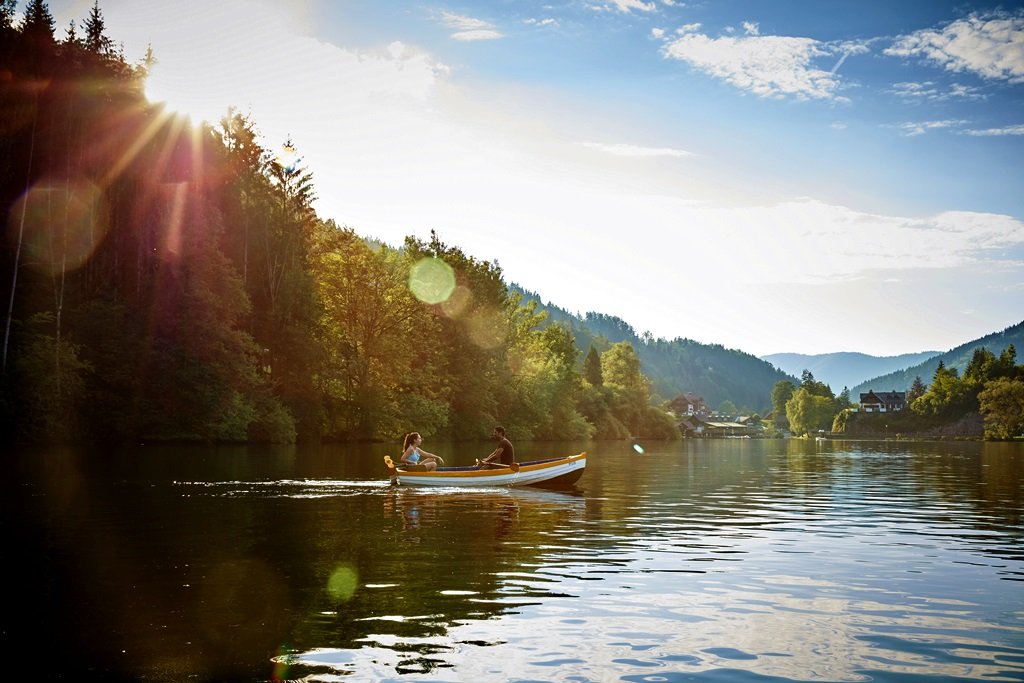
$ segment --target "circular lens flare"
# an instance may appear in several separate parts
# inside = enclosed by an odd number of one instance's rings
[[[328,581],[327,587],[327,591],[331,598],[340,602],[348,601],[354,595],[358,582],[358,578],[356,570],[349,565],[341,564],[332,573]]]
[[[428,304],[437,304],[447,301],[455,289],[455,275],[453,269],[441,259],[430,257],[419,260],[411,269],[409,283],[410,290],[421,301]]]
[[[8,215],[8,236],[14,241],[20,235],[29,257],[25,262],[28,266],[50,275],[75,270],[87,261],[106,234],[108,225],[105,202],[99,189],[87,180],[59,181],[43,180],[32,187],[16,203]]]
[[[464,313],[472,302],[473,295],[470,289],[462,285],[457,285],[449,297],[441,303],[441,308],[445,315],[451,318],[458,318]]]

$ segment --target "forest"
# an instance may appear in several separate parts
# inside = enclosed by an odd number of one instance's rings
[[[603,339],[580,348],[569,326],[556,323],[507,285],[497,263],[476,259],[432,233],[427,242],[410,236],[398,248],[378,243],[317,215],[315,179],[292,142],[265,143],[252,117],[232,108],[216,125],[197,124],[144,98],[145,78],[159,54],[130,65],[106,29],[99,4],[59,34],[46,2],[32,0],[18,17],[15,0],[0,0],[0,202],[6,222],[0,249],[0,270],[5,314],[0,382],[0,418],[5,439],[23,442],[134,441],[197,441],[396,440],[409,431],[456,440],[485,438],[495,424],[504,424],[516,439],[677,438],[679,428],[659,403],[632,342]]]

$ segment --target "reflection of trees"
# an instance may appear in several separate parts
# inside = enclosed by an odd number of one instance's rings
[[[577,522],[585,500],[578,495],[534,489],[439,490],[409,487],[387,487],[371,497],[381,504],[367,507],[365,497],[337,500],[339,506],[357,505],[358,509],[321,517],[307,535],[319,546],[311,557],[322,583],[340,561],[357,567],[359,589],[344,603],[333,602],[325,592],[311,595],[303,608],[304,616],[293,632],[293,646],[301,650],[303,644],[318,646],[326,642],[339,647],[359,647],[396,638],[417,642],[426,639],[409,666],[430,669],[430,655],[436,648],[428,639],[444,635],[453,625],[466,620],[492,617],[545,594],[543,587],[533,586],[533,597],[510,597],[508,593],[523,594],[519,587],[512,587],[515,572],[531,571],[550,535]]]

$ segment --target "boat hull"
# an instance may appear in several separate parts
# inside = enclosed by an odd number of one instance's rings
[[[509,487],[530,486],[545,488],[568,488],[575,484],[583,475],[586,465],[586,452],[563,458],[518,463],[518,466],[483,469],[475,467],[442,467],[432,471],[412,472],[406,471],[393,464],[389,456],[385,456],[385,462],[393,483],[404,485],[448,487],[470,487],[493,486]]]

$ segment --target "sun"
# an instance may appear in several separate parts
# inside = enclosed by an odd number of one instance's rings
[[[169,110],[185,115],[195,123],[204,122],[215,126],[227,112],[229,104],[223,92],[219,92],[207,85],[200,84],[185,71],[179,71],[163,67],[158,62],[146,77],[145,94],[150,103],[164,103]]]

